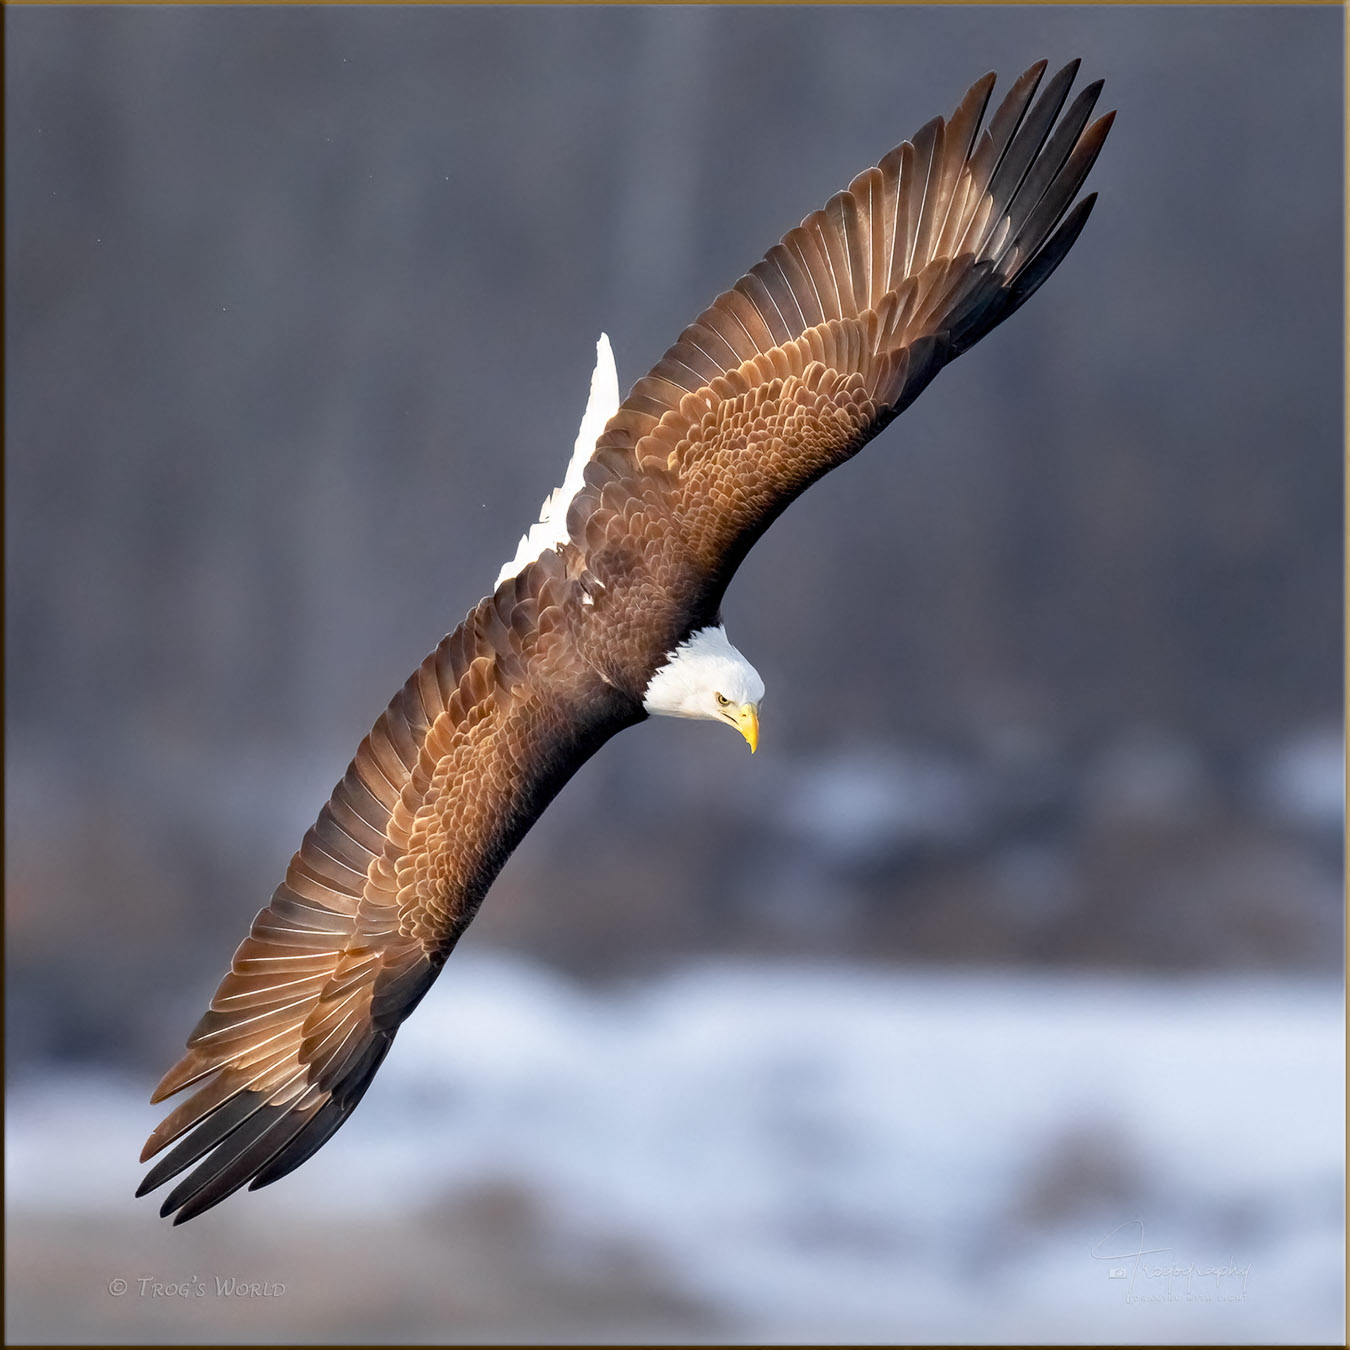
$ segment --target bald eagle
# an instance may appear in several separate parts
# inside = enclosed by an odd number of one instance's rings
[[[290,1173],[329,1139],[361,1100],[403,1021],[426,993],[508,857],[557,792],[608,739],[654,714],[712,720],[736,729],[755,751],[764,681],[726,636],[719,612],[724,591],[750,548],[792,500],[881,432],[945,366],[1025,303],[1064,258],[1087,220],[1096,194],[1072,204],[1109,131],[1113,113],[1090,123],[1102,83],[1087,85],[1060,117],[1077,72],[1076,60],[1042,85],[1044,61],[1022,74],[981,131],[995,76],[979,79],[949,119],[935,118],[806,219],[696,319],[621,403],[609,342],[602,337],[588,407],[566,476],[488,596],[425,658],[374,725],[243,942],[180,1058],[155,1089],[153,1102],[197,1087],[149,1136],[141,1161],[178,1142],[146,1175],[138,1195],[197,1165],[168,1195],[160,1213],[185,1222],[247,1184],[256,1189]]]

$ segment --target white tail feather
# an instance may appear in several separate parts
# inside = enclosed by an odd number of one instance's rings
[[[588,401],[562,485],[551,493],[542,504],[539,521],[522,537],[514,558],[501,569],[494,586],[515,575],[544,551],[565,541],[567,537],[565,520],[568,508],[583,483],[584,469],[606,424],[619,409],[620,399],[616,366],[608,336],[602,333],[597,343],[597,359],[591,381]]]

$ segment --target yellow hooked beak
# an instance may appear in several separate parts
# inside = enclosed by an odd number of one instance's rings
[[[759,736],[759,728],[758,713],[756,705],[747,703],[742,705],[736,714],[735,724],[749,745],[752,754],[756,752]]]

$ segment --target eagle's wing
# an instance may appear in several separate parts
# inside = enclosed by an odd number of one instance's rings
[[[161,1212],[186,1221],[250,1181],[255,1188],[282,1177],[312,1155],[351,1114],[388,1050],[398,1026],[424,995],[511,849],[567,778],[605,739],[637,718],[576,663],[561,614],[569,583],[552,553],[499,588],[427,657],[380,717],[291,861],[285,880],[256,919],[179,1061],[162,1080],[151,1100],[159,1101],[195,1084],[198,1090],[168,1115],[146,1142],[142,1162],[177,1140],[181,1142],[147,1173],[138,1195],[199,1164],[169,1195]]]
[[[1077,60],[1056,74],[1032,105],[1046,63],[1040,61],[1016,81],[984,131],[979,130],[995,77],[976,82],[950,120],[934,119],[808,218],[690,325],[649,374],[639,381],[603,431],[567,517],[568,531],[602,582],[607,547],[621,570],[623,541],[645,530],[649,563],[666,577],[684,614],[695,624],[712,621],[729,579],[754,542],[795,496],[866,443],[917,396],[938,371],[1024,303],[1063,259],[1087,219],[1095,194],[1070,207],[1105,139],[1114,113],[1088,125],[1102,82],[1084,88],[1056,125],[1078,68]],[[653,522],[663,508],[670,527],[664,533]]]

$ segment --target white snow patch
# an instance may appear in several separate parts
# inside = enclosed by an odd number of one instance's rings
[[[710,962],[620,990],[597,993],[514,959],[463,954],[407,1025],[353,1122],[290,1179],[225,1203],[254,1224],[297,1213],[398,1213],[490,1179],[515,1181],[547,1206],[563,1234],[624,1234],[661,1255],[687,1285],[739,1319],[749,1340],[1183,1342],[1343,1340],[1344,1021],[1341,989],[1331,982],[1033,976]],[[12,1086],[6,1116],[9,1214],[125,1210],[134,1203],[139,1145],[163,1109],[142,1104],[150,1084],[68,1074]],[[1091,1250],[1137,1219],[1158,1263],[1247,1273],[1191,1277],[1189,1290],[1225,1296],[1187,1301],[1187,1280],[1146,1275],[1120,1281]],[[1107,1180],[1073,1165],[1072,1139],[1086,1140]]]

